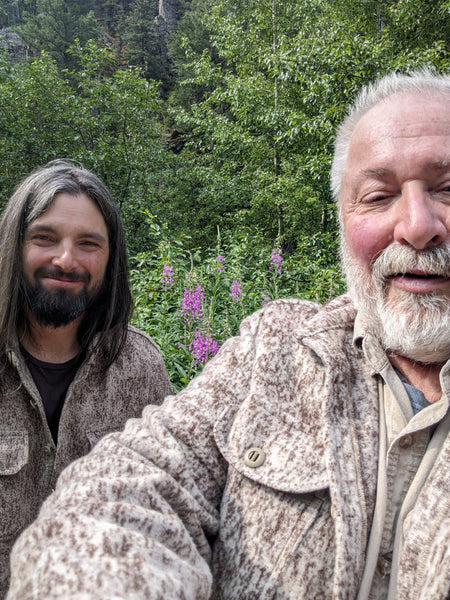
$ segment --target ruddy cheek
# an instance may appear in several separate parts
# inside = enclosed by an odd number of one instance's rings
[[[389,236],[389,232],[382,228],[374,227],[374,222],[369,219],[359,219],[357,222],[349,223],[346,232],[346,238],[349,249],[353,255],[365,261],[369,261],[389,244],[392,240],[392,235]]]

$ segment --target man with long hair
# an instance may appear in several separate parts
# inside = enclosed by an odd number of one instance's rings
[[[55,493],[43,506],[37,521],[20,537],[12,554],[13,576],[9,600],[47,600],[75,598],[86,600],[208,600],[448,600],[450,592],[450,410],[450,77],[423,70],[404,75],[394,72],[364,88],[338,131],[331,179],[341,223],[342,255],[350,292],[323,305],[287,298],[270,303],[243,321],[239,335],[227,341],[195,380],[175,398],[127,423],[123,432],[107,436],[86,459],[73,463],[60,477]]]
[[[69,162],[56,161],[34,172],[19,185],[5,208],[0,225],[0,362],[0,598],[7,592],[9,553],[15,538],[35,517],[42,502],[49,494],[61,470],[75,459],[87,453],[104,434],[121,428],[129,417],[138,417],[146,404],[159,404],[171,390],[166,369],[159,350],[147,335],[128,325],[132,305],[124,233],[118,210],[103,182],[94,174]]]

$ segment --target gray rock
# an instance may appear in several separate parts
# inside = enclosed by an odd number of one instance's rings
[[[166,31],[171,31],[175,30],[177,25],[178,17],[179,0],[159,0],[158,9],[158,14],[160,18],[158,21],[163,23]]]
[[[25,43],[21,40],[20,36],[9,28],[0,29],[0,47],[6,48],[10,57],[10,60],[13,61],[22,59],[26,58],[27,54],[27,48]]]

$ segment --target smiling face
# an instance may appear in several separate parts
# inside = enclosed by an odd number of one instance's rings
[[[90,302],[99,292],[103,282],[109,255],[108,231],[102,215],[96,204],[84,194],[75,196],[65,193],[60,193],[55,198],[50,207],[30,224],[25,234],[22,255],[24,285],[28,305],[35,319],[41,324],[56,327],[70,323],[84,312]]]
[[[414,93],[403,93],[392,96],[376,105],[360,119],[352,135],[342,184],[341,215],[343,229],[342,252],[350,293],[369,324],[374,322],[374,330],[387,348],[416,360],[435,362],[446,360],[450,353],[449,309],[450,297],[450,96],[436,95],[429,97]]]

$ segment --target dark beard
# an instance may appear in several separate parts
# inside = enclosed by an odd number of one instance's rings
[[[85,312],[90,302],[90,298],[86,286],[77,294],[71,293],[64,289],[49,291],[42,286],[40,279],[36,278],[34,283],[23,282],[25,300],[37,322],[41,325],[56,328],[68,325],[80,316]]]

